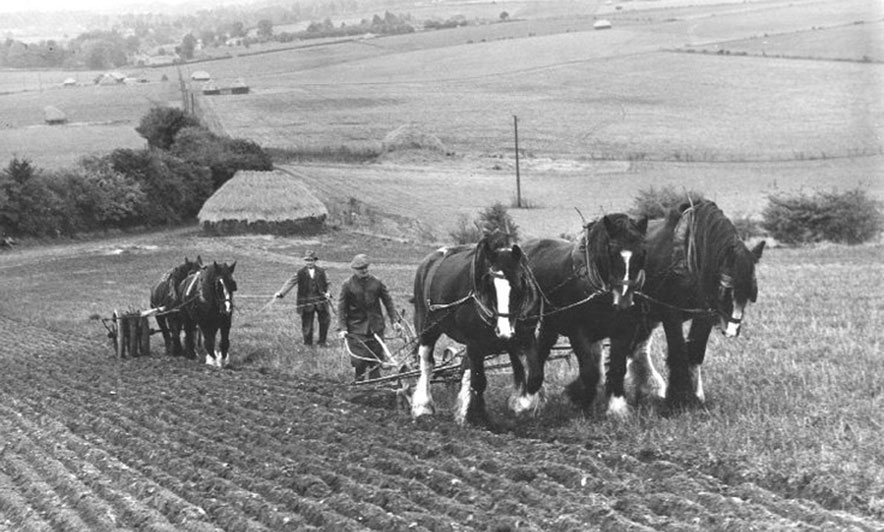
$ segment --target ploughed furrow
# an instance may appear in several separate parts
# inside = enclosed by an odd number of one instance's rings
[[[7,526],[11,530],[26,532],[37,532],[52,531],[53,527],[22,493],[10,477],[0,470],[0,530]]]
[[[85,477],[94,479],[93,485],[107,486],[107,491],[116,491],[125,517],[129,512],[134,516],[145,514],[154,518],[140,523],[137,528],[151,530],[185,530],[191,532],[217,532],[217,528],[199,520],[206,513],[201,509],[192,505],[118,461],[106,452],[76,436],[60,423],[51,419],[43,412],[39,413],[18,401],[15,409],[22,414],[16,417],[23,429],[42,437],[33,439],[34,444],[50,447],[54,456],[69,457],[71,463],[77,466]],[[36,426],[27,419],[40,419],[40,427]],[[138,517],[132,520],[138,522]]]
[[[180,511],[174,523],[145,501],[175,499],[156,484],[145,487],[146,480],[110,457],[105,452],[90,446],[74,435],[58,422],[42,415],[38,425],[28,420],[34,416],[9,416],[9,410],[0,405],[0,413],[6,420],[13,419],[22,433],[39,434],[41,438],[29,439],[21,438],[17,444],[32,461],[44,460],[51,461],[56,460],[79,479],[100,498],[108,503],[103,513],[112,518],[116,528],[129,528],[162,532],[181,530],[181,525],[188,521],[187,515],[197,515],[196,508]],[[188,526],[188,529],[196,531],[215,531],[213,527]],[[171,509],[179,504],[162,504]],[[145,493],[154,494],[151,498],[144,497]]]

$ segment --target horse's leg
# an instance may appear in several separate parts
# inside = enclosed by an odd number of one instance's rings
[[[558,339],[558,334],[543,336],[539,341],[532,338],[518,342],[515,348],[510,349],[509,354],[513,365],[514,381],[514,393],[509,397],[508,405],[511,411],[518,415],[528,412],[536,416],[545,404],[545,395],[542,388],[544,380],[544,371],[545,361],[552,347]],[[519,372],[518,376],[516,370],[518,364]],[[527,366],[527,379],[525,372]]]
[[[421,337],[418,351],[420,374],[413,393],[411,410],[412,416],[415,420],[420,417],[426,415],[432,415],[435,410],[434,402],[432,396],[430,383],[435,362],[434,357],[434,349],[438,336],[434,337],[424,335]]]
[[[174,356],[181,356],[182,354],[181,336],[182,326],[182,321],[179,316],[170,315],[166,317],[166,319],[169,329],[169,333],[171,346],[171,354]]]
[[[705,397],[702,380],[701,370],[701,366],[705,358],[707,344],[713,325],[713,320],[698,317],[693,320],[690,327],[686,347],[690,377],[694,394],[700,402],[705,402]]]
[[[229,333],[231,326],[231,318],[227,318],[222,321],[220,328],[220,340],[219,344],[220,352],[220,367],[226,367],[229,361],[229,348],[230,344],[229,339]]]
[[[667,364],[669,372],[669,385],[667,391],[667,401],[674,406],[682,406],[690,403],[695,400],[692,387],[688,361],[683,333],[681,316],[669,312],[663,320],[663,324],[667,342]]]
[[[196,325],[188,319],[186,319],[181,322],[182,329],[184,330],[185,338],[184,353],[187,358],[192,359],[196,359],[197,357],[195,349],[195,339]]]
[[[606,366],[605,379],[605,391],[608,401],[608,406],[606,412],[607,416],[619,419],[627,419],[630,414],[629,406],[626,400],[624,382],[627,365],[627,359],[632,342],[628,336],[615,336],[610,339],[609,359]]]
[[[468,423],[473,424],[480,424],[487,421],[487,414],[485,409],[484,392],[487,387],[487,378],[484,371],[484,351],[473,345],[467,345],[463,363],[463,371],[460,390],[457,397],[454,412],[455,422],[462,426]]]
[[[566,393],[571,401],[578,407],[586,410],[591,406],[595,398],[600,378],[601,352],[598,346],[590,338],[587,332],[583,328],[579,328],[569,336],[571,347],[577,358],[579,366],[579,377],[566,386]]]
[[[213,366],[219,366],[220,359],[216,356],[215,349],[215,335],[217,331],[217,326],[213,325],[205,326],[201,325],[200,328],[203,338],[203,346],[206,352],[205,364]]]
[[[172,354],[172,342],[169,324],[168,324],[166,316],[162,315],[156,315],[155,318],[156,321],[163,338],[166,357]]]
[[[652,362],[650,350],[651,334],[641,334],[632,344],[631,349],[632,353],[627,362],[626,388],[634,390],[634,403],[639,403],[646,397],[665,398],[667,385],[662,376]]]

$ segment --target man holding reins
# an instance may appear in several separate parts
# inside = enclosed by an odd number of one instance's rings
[[[325,269],[316,265],[318,258],[315,252],[311,250],[305,254],[304,260],[306,264],[289,279],[275,295],[276,298],[283,298],[297,284],[297,311],[301,317],[302,332],[304,345],[311,346],[313,342],[313,331],[314,315],[316,315],[319,326],[318,345],[322,347],[327,347],[327,335],[331,320],[329,309],[330,298],[329,291],[329,285]]]
[[[369,260],[365,254],[357,254],[350,264],[354,274],[343,284],[338,301],[339,336],[346,342],[351,355],[351,363],[355,371],[356,380],[365,379],[372,379],[380,377],[380,365],[385,358],[383,348],[379,340],[383,338],[385,329],[385,322],[381,307],[385,307],[392,326],[396,329],[401,318],[396,310],[386,285],[368,272]]]

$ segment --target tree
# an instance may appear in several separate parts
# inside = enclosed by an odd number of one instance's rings
[[[499,16],[499,17],[502,22],[507,22],[505,21],[509,20],[510,15],[509,14],[507,11],[502,11]]]
[[[268,39],[272,37],[273,33],[273,26],[272,22],[268,19],[260,19],[257,24],[257,35],[262,38]]]
[[[170,149],[174,142],[175,136],[182,128],[187,127],[200,126],[199,121],[194,117],[177,108],[167,107],[154,107],[142,118],[139,126],[135,128],[139,135],[146,139],[150,147],[165,150]]]
[[[183,59],[188,60],[193,59],[196,46],[196,39],[192,34],[188,33],[183,37],[182,42],[178,50],[179,54]]]

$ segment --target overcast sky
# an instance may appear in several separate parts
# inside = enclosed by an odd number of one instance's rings
[[[170,10],[175,6],[186,4],[196,4],[204,6],[211,5],[228,5],[236,3],[249,4],[248,0],[116,0],[0,0],[0,12],[35,11],[61,11],[82,10],[102,12],[122,12],[141,11],[162,12]]]

